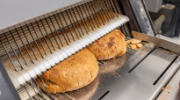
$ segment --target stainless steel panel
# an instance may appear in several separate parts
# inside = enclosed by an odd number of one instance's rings
[[[179,75],[180,77],[180,68],[170,81],[159,96],[158,96],[157,100],[179,100],[180,98],[179,84],[180,80]],[[180,64],[180,57],[178,57],[178,58],[174,63],[173,65],[175,66],[179,66]]]
[[[146,82],[151,84],[152,85],[161,74],[168,66],[173,60],[176,56],[177,55],[171,55],[173,54],[169,52],[159,48],[156,49],[142,62],[137,66],[133,72],[136,73],[138,73],[139,77],[138,75],[138,78],[143,80],[146,79],[147,79]]]
[[[134,100],[151,100],[153,99],[149,99],[153,93],[153,92],[155,85],[153,85],[153,84],[160,75],[163,70],[164,72],[164,68],[167,67],[176,56],[176,55],[173,54],[161,49],[161,50],[156,49],[155,51],[154,51],[144,60],[130,73],[126,72],[127,71],[120,72],[119,70],[115,72],[122,78],[109,79],[105,78],[113,83],[109,84],[109,86],[112,86],[107,89],[110,90],[109,94],[101,100]],[[171,58],[168,59],[163,55],[165,55]],[[161,61],[161,63],[159,62],[157,61]],[[152,62],[154,63],[156,64],[152,64]],[[160,70],[155,70],[158,69]],[[157,66],[158,65],[160,66]],[[163,68],[162,67],[163,65]]]

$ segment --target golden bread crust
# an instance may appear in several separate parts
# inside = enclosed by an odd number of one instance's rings
[[[73,55],[59,64],[52,68],[48,71],[43,74],[42,77],[45,82],[46,86],[49,90],[49,92],[54,94],[58,92],[62,92],[71,91],[81,88],[91,83],[96,77],[99,69],[97,61],[93,54],[87,49],[84,49]],[[38,76],[37,81],[40,87],[41,88],[45,91],[47,92],[47,91],[44,86],[39,77]]]
[[[117,56],[123,56],[121,55],[125,54],[126,50],[126,46],[125,37],[121,32],[120,30],[115,30],[113,31],[102,38],[98,40],[94,43],[89,46],[88,48],[95,56],[97,60],[105,60],[115,58]]]

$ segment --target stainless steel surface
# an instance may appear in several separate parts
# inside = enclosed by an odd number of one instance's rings
[[[149,42],[151,42],[155,44],[160,47],[167,49],[178,54],[180,54],[180,42],[177,41],[170,38],[159,35],[156,36],[156,37],[148,35],[133,31],[132,33],[134,38],[135,38]]]
[[[154,77],[155,81],[154,79],[153,85],[151,82],[151,92],[147,91],[149,92],[147,99],[150,100],[154,100],[157,96],[161,90],[161,89],[169,80],[175,72],[179,67],[178,65],[180,60],[179,60],[177,55],[173,53],[160,48],[159,47],[157,51],[157,49],[153,52],[151,53],[154,55],[150,55],[152,59],[149,61],[151,66],[150,69],[146,69],[152,72],[152,73],[148,75],[150,75],[147,79],[149,82],[149,77],[155,76]],[[146,66],[150,66],[147,64],[146,62]],[[154,64],[155,63],[157,64]],[[143,75],[144,77],[144,74]]]
[[[157,100],[180,100],[180,89],[179,85],[180,79],[180,68],[175,74],[168,84],[163,88],[162,87],[162,92],[161,93],[158,97]],[[180,57],[176,60],[175,65],[176,66],[180,66]]]
[[[135,98],[137,100],[151,100],[153,99],[149,99],[153,93],[153,90],[158,88],[155,88],[156,85],[153,85],[153,84],[156,80],[163,70],[160,70],[156,71],[157,68],[161,66],[150,66],[153,60],[154,63],[157,59],[153,59],[155,58],[155,55],[158,59],[159,60],[163,61],[162,63],[156,62],[157,65],[164,65],[166,68],[168,65],[175,56],[174,57],[171,53],[167,54],[163,49],[161,52],[159,52],[156,54],[156,50],[146,58],[148,59],[152,59],[148,61],[146,59],[141,63],[130,73],[128,73],[128,66],[123,66],[122,65],[122,69],[125,67],[127,71],[123,70],[122,71],[118,70],[116,71],[116,75],[121,77],[113,78],[112,79],[113,75],[109,75],[107,79],[107,76],[105,79],[109,82],[108,86],[110,87],[105,89],[111,91],[102,99],[105,100],[109,100],[113,98],[113,100],[121,100],[119,99],[126,100],[131,100]],[[172,56],[168,59],[164,58],[164,55],[168,56]],[[108,84],[104,85],[105,81],[103,81],[103,87],[106,87],[107,85]],[[138,68],[140,67],[144,67],[143,69]],[[153,76],[153,74],[157,75],[158,76]],[[148,62],[144,65],[142,65],[146,62]],[[162,64],[164,63],[168,64],[166,65]],[[132,63],[129,62],[130,66]],[[134,63],[133,66],[135,65]]]

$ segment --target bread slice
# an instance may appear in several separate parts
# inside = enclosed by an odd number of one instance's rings
[[[131,44],[137,44],[141,42],[143,40],[133,39],[131,40]]]
[[[135,45],[139,48],[142,48],[144,46],[140,43],[139,43]]]
[[[87,49],[84,49],[73,55],[69,58],[65,60],[59,64],[52,68],[48,71],[43,74],[42,77],[45,82],[47,89],[48,87],[49,92],[54,94],[60,92],[60,93],[64,92],[71,91],[81,88],[91,83],[96,77],[99,69],[97,61],[93,54]],[[43,89],[46,93],[47,91],[39,77],[37,78],[37,82],[41,89]]]
[[[137,50],[137,48],[136,44],[132,44],[130,45],[131,49],[135,50],[136,48]]]
[[[131,40],[129,40],[125,42],[127,43],[125,44],[130,44],[131,42]]]

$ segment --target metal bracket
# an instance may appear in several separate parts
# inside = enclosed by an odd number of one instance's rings
[[[148,35],[134,31],[132,31],[132,34],[134,38],[135,38],[149,42],[151,42],[158,46],[171,51],[178,54],[179,56],[180,54],[180,42],[167,37],[161,35],[157,35],[156,37]]]

